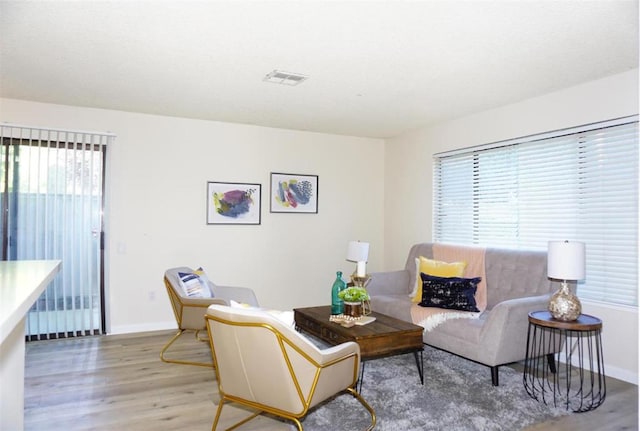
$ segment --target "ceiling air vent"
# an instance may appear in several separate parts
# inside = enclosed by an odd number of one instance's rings
[[[301,74],[275,70],[265,76],[263,80],[268,82],[285,85],[294,86],[299,84],[309,78]]]

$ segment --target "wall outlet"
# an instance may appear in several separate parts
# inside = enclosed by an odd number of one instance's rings
[[[126,243],[122,242],[118,242],[117,245],[116,249],[118,254],[121,255],[125,255],[127,252],[127,248]]]

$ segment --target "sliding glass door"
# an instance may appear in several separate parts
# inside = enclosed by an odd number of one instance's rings
[[[0,155],[0,206],[2,210],[0,228],[1,243],[0,260],[30,260],[55,259],[63,261],[61,271],[28,313],[26,325],[27,339],[44,339],[97,334],[104,333],[104,308],[103,245],[104,169],[107,144],[113,137],[109,135],[80,132],[47,130],[2,125]]]

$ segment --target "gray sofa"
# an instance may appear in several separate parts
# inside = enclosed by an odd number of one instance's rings
[[[553,287],[547,276],[547,257],[546,252],[512,250],[487,248],[484,255],[487,290],[487,306],[478,319],[450,319],[423,334],[424,343],[490,367],[493,385],[499,385],[498,366],[525,359],[529,311],[546,309]],[[407,321],[412,321],[411,312],[412,303],[410,297],[416,275],[415,257],[422,256],[433,259],[432,243],[421,243],[411,247],[404,270],[373,273],[367,288],[371,297],[372,310]],[[548,354],[549,361],[553,356]]]

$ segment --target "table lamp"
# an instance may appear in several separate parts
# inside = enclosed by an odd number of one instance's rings
[[[581,313],[581,304],[577,296],[572,293],[568,285],[568,281],[577,281],[585,278],[585,244],[581,242],[559,241],[549,241],[548,245],[547,274],[549,278],[561,281],[561,285],[557,292],[552,295],[548,307],[551,314],[555,319],[563,321],[573,321],[577,319]]]
[[[364,287],[369,278],[366,273],[366,263],[368,259],[369,247],[369,243],[357,241],[350,241],[348,245],[346,261],[356,262],[356,271],[351,276],[352,281],[355,286]]]

